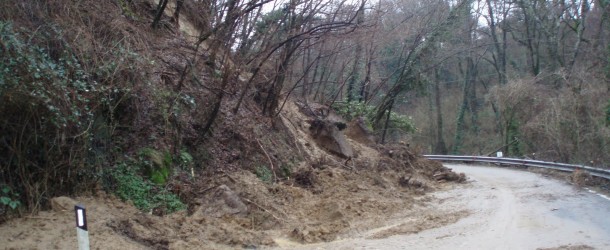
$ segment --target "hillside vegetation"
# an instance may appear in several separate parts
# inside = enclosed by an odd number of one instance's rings
[[[486,154],[501,150],[512,156],[604,166],[609,162],[610,112],[608,5],[605,1],[566,2],[562,1],[432,1],[406,0],[366,2],[238,0],[214,1],[177,0],[47,1],[0,1],[0,222],[36,226],[12,218],[42,211],[63,221],[67,216],[55,197],[70,196],[101,206],[97,212],[109,214],[94,223],[106,232],[96,237],[117,237],[119,243],[132,242],[134,247],[186,248],[210,242],[224,246],[274,245],[281,236],[300,243],[327,241],[384,225],[384,218],[410,216],[429,202],[422,195],[451,181],[461,182],[466,178],[419,156],[422,152],[468,154]],[[436,210],[435,223],[416,226],[422,229],[448,223],[467,213],[446,215]],[[167,224],[178,220],[187,227],[172,227]],[[54,241],[58,248],[69,247]],[[226,231],[240,232],[230,237]],[[551,12],[549,19],[539,18]]]
[[[153,1],[120,1],[25,1],[0,4],[0,136],[0,216],[3,224],[2,242],[13,242],[16,247],[40,247],[54,244],[60,248],[70,248],[58,234],[55,241],[32,241],[28,239],[54,234],[46,227],[24,219],[10,219],[19,215],[38,213],[60,221],[68,220],[70,207],[77,202],[64,196],[70,196],[91,207],[89,215],[98,231],[97,245],[114,238],[118,244],[165,249],[174,245],[198,246],[207,242],[223,245],[275,245],[272,236],[288,237],[297,242],[328,241],[357,230],[382,226],[385,220],[376,212],[380,209],[394,216],[403,215],[416,205],[426,203],[413,198],[434,189],[438,181],[463,181],[464,177],[456,174],[436,163],[421,159],[406,145],[378,145],[370,122],[374,109],[365,105],[353,110],[349,106],[337,106],[338,112],[355,122],[346,121],[329,106],[291,98],[284,92],[263,91],[270,76],[280,74],[272,70],[273,61],[261,56],[275,56],[272,48],[251,59],[260,61],[254,72],[241,62],[245,59],[232,49],[234,37],[222,37],[236,28],[230,13],[211,28],[202,11],[206,3],[183,1],[179,13],[174,2],[162,7]],[[408,131],[413,131],[412,122],[404,115],[391,113],[389,122]],[[203,232],[186,228],[169,228],[164,224],[187,219]],[[33,233],[14,238],[12,231],[36,227]],[[142,225],[170,232],[138,231]],[[235,231],[232,237],[218,235],[224,230]],[[233,10],[242,14],[252,2]],[[63,232],[59,223],[55,232]]]

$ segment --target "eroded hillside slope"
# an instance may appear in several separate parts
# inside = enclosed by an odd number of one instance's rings
[[[194,13],[185,12],[177,22],[166,15],[160,29],[152,29],[149,24],[155,13],[155,3],[148,1],[80,1],[76,3],[60,1],[23,1],[19,4],[0,3],[2,50],[8,59],[1,63],[12,70],[2,76],[0,126],[5,133],[0,136],[0,184],[11,188],[11,198],[22,201],[21,218],[15,218],[18,213],[3,213],[0,240],[9,249],[36,248],[68,249],[75,245],[72,206],[79,202],[87,207],[92,247],[96,249],[120,248],[141,249],[214,249],[328,241],[391,224],[391,220],[412,218],[413,227],[396,231],[380,231],[371,237],[383,238],[393,234],[408,233],[454,221],[459,215],[426,210],[427,192],[443,187],[445,182],[465,179],[437,163],[423,159],[405,145],[376,145],[363,128],[354,130],[354,122],[343,121],[327,107],[288,99],[277,116],[263,116],[254,91],[245,87],[248,74],[203,44],[196,46],[193,31],[202,28]],[[142,200],[124,201],[114,195],[133,198],[117,188],[125,169],[132,171],[128,181],[143,180],[148,184],[146,192],[157,192],[149,205]],[[248,91],[241,109],[235,110],[241,91]],[[262,79],[249,79],[260,84]]]

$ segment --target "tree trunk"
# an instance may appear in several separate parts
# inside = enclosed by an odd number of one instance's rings
[[[398,96],[405,91],[409,90],[413,81],[415,78],[415,65],[422,55],[429,51],[432,45],[436,43],[436,40],[447,32],[449,28],[459,23],[460,19],[464,16],[469,14],[471,0],[463,0],[450,10],[448,17],[441,23],[419,44],[411,52],[403,65],[402,71],[397,81],[382,99],[380,104],[376,107],[375,115],[373,121],[374,126],[379,126],[386,112],[393,104]]]
[[[535,19],[535,6],[530,6],[530,1],[519,0],[518,3],[523,13],[524,17],[524,22],[526,33],[525,41],[523,41],[527,49],[528,63],[530,67],[531,72],[533,76],[537,76],[540,72],[540,63],[538,49],[538,42],[539,44],[537,33],[539,32],[537,23]]]
[[[447,149],[443,134],[443,121],[441,101],[441,93],[439,80],[439,72],[437,69],[435,73],[436,79],[434,85],[434,100],[436,115],[436,142],[434,148],[434,153],[439,154],[447,154]]]
[[[347,94],[347,102],[350,102],[354,100],[354,89],[356,84],[360,79],[360,63],[362,56],[363,45],[362,47],[363,40],[356,36],[356,41],[355,58],[353,66],[348,83]],[[361,5],[360,9],[359,9],[357,15],[357,26],[361,26],[364,21],[364,5]],[[358,98],[361,99],[361,97]]]
[[[381,140],[381,144],[385,144],[386,137],[390,119],[393,106],[394,106],[394,102],[391,102],[387,110],[387,114],[384,126]]]
[[[168,0],[159,0],[159,1],[154,19],[152,23],[152,28],[154,29],[158,28],[158,25],[163,15],[165,9],[168,3]]]
[[[298,48],[302,41],[298,42],[296,37],[291,37],[297,33],[300,26],[297,22],[297,17],[296,10],[297,1],[291,0],[289,4],[287,17],[286,31],[288,35],[288,39],[284,45],[281,60],[277,70],[277,72],[272,85],[268,92],[267,97],[263,104],[263,108],[262,113],[268,116],[272,116],[276,114],[275,112],[279,104],[280,95],[290,66],[290,61],[294,52]]]
[[[498,37],[496,29],[497,29],[496,24],[495,17],[497,13],[494,13],[493,6],[491,0],[487,0],[488,13],[490,19],[489,26],[491,33],[491,37],[493,41],[496,52],[496,60],[495,64],[498,74],[499,84],[503,85],[507,83],[506,67],[506,48],[507,44],[506,39],[506,29],[502,27],[502,42]],[[506,16],[502,17],[506,19]]]
[[[586,19],[589,8],[588,0],[581,0],[581,14],[577,21],[576,33],[576,40],[574,46],[574,50],[569,64],[568,65],[568,76],[572,74],[575,63],[580,51],[581,43],[583,39],[585,29]]]
[[[452,153],[456,154],[460,153],[460,149],[463,143],[464,132],[465,122],[465,114],[468,109],[469,97],[470,88],[472,87],[472,76],[474,72],[474,63],[472,57],[469,55],[466,59],[467,63],[465,76],[464,77],[463,94],[463,98],[458,112],[458,116],[456,122],[456,129],[454,143]]]
[[[232,73],[230,67],[225,67],[220,89],[216,95],[216,99],[213,107],[210,116],[209,116],[205,126],[204,126],[202,134],[206,135],[210,132],[213,125],[219,114],[220,109],[225,92],[224,90],[226,87],[228,83]]]
[[[179,22],[180,12],[182,9],[184,2],[184,0],[177,0],[176,4],[176,8],[174,12],[173,17],[175,21],[179,28]]]

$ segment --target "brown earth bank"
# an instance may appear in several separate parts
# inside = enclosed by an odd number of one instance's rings
[[[73,249],[76,245],[73,205],[80,204],[86,206],[92,249],[213,249],[275,246],[278,241],[304,243],[330,241],[372,229],[381,228],[372,238],[381,238],[396,234],[407,234],[453,222],[465,213],[445,214],[441,211],[427,211],[427,205],[435,200],[426,194],[447,187],[466,178],[435,162],[426,160],[406,144],[376,145],[372,134],[362,121],[343,121],[328,106],[287,99],[275,116],[264,116],[260,104],[256,103],[256,89],[245,87],[248,74],[227,59],[224,65],[217,65],[219,51],[211,51],[206,43],[194,49],[193,41],[200,29],[193,8],[174,20],[166,16],[161,29],[153,30],[150,25],[156,5],[154,1],[87,1],[51,1],[45,4],[26,0],[22,5],[1,2],[0,15],[15,28],[4,30],[16,44],[30,36],[27,46],[40,46],[51,52],[70,51],[87,73],[86,82],[97,82],[104,87],[82,96],[93,102],[89,126],[56,127],[52,124],[41,124],[47,131],[28,125],[23,106],[40,100],[33,97],[20,103],[9,95],[4,96],[3,124],[20,133],[33,135],[23,151],[13,152],[3,144],[0,166],[0,183],[12,187],[14,199],[22,199],[23,209],[20,219],[8,214],[5,206],[0,208],[0,241],[5,249]],[[113,182],[104,176],[120,165],[135,160],[147,148],[150,158],[162,158],[163,153],[177,155],[183,150],[192,154],[193,166],[171,166],[172,172],[164,186],[155,188],[176,194],[188,209],[169,214],[161,208],[142,212],[129,202],[113,196]],[[228,68],[227,81],[220,97],[218,70]],[[100,65],[122,62],[111,71],[94,74]],[[246,98],[240,110],[234,110],[242,90]],[[40,106],[32,115],[46,114],[46,107]],[[24,161],[15,163],[11,154],[19,154]],[[111,105],[95,98],[108,95]],[[250,79],[255,85],[267,83],[262,79]],[[32,158],[33,151],[50,157]],[[18,118],[26,122],[22,125],[10,121]],[[118,44],[124,48],[123,52],[114,51]],[[387,231],[383,226],[394,225],[401,222]],[[50,79],[45,88],[53,88]],[[184,78],[188,67],[190,77]]]
[[[212,249],[257,248],[263,246],[277,246],[277,242],[309,243],[331,241],[376,228],[381,229],[369,238],[379,239],[398,234],[409,234],[455,222],[468,213],[445,213],[425,208],[433,199],[416,188],[402,187],[397,183],[398,172],[390,171],[378,175],[367,172],[329,168],[314,171],[319,183],[314,189],[306,189],[296,186],[284,184],[266,185],[249,172],[239,172],[210,181],[214,188],[201,191],[201,205],[197,205],[188,211],[182,211],[162,217],[139,211],[135,207],[112,196],[101,193],[94,197],[79,197],[75,198],[59,197],[52,199],[54,203],[63,204],[49,211],[43,211],[38,214],[11,220],[0,226],[0,240],[6,249],[70,249],[76,247],[76,237],[73,207],[76,203],[83,204],[87,209],[88,226],[92,249]],[[403,222],[386,230],[382,227],[396,224],[396,220]],[[447,188],[445,184],[434,183],[435,188]]]
[[[426,193],[451,186],[449,181],[462,182],[465,176],[456,174],[436,162],[426,160],[414,154],[404,145],[383,146],[362,144],[346,136],[347,146],[353,147],[354,157],[347,160],[326,149],[309,129],[310,117],[300,112],[295,104],[291,103],[282,114],[283,120],[300,149],[304,159],[296,164],[290,176],[265,181],[249,170],[240,169],[199,177],[176,187],[189,205],[187,210],[163,216],[140,211],[133,206],[101,191],[97,195],[73,198],[60,197],[50,200],[53,210],[43,211],[38,214],[10,220],[0,227],[0,239],[8,249],[20,249],[45,248],[66,249],[76,245],[73,209],[74,204],[79,203],[87,206],[92,249],[130,248],[135,249],[213,249],[276,246],[278,242],[292,242],[301,244],[330,241],[379,228],[370,238],[383,238],[398,234],[408,234],[454,222],[468,212],[450,213],[429,210],[425,207],[435,200]]]

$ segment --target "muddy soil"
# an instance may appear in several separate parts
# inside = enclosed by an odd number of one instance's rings
[[[141,212],[131,205],[103,193],[95,197],[82,197],[74,198],[60,197],[66,209],[57,209],[18,219],[14,219],[0,226],[0,241],[5,249],[70,249],[76,246],[73,205],[77,203],[86,205],[92,249],[228,249],[267,246],[283,246],[332,241],[348,238],[373,229],[377,229],[369,238],[380,239],[399,234],[409,234],[451,223],[469,213],[464,211],[450,212],[427,208],[435,199],[419,190],[400,187],[396,173],[390,172],[378,175],[363,171],[353,171],[331,168],[315,171],[316,183],[314,188],[303,188],[295,185],[277,184],[269,185],[261,182],[253,173],[239,172],[227,177],[219,178],[216,182],[221,184],[202,195],[201,204],[187,211],[183,211],[163,217]],[[436,187],[443,188],[442,183]]]
[[[445,249],[449,250],[460,249],[548,249],[559,250],[610,249],[610,199],[605,195],[590,192],[586,189],[538,174],[513,169],[453,164],[447,164],[451,169],[468,174],[468,183],[463,185],[455,185],[452,189],[434,193],[434,202],[429,203],[428,211],[447,211],[443,214],[459,213],[455,223],[413,233],[399,234],[382,239],[366,236],[373,235],[380,230],[375,229],[352,238],[334,242],[292,246],[282,249]],[[403,227],[401,223],[380,229],[401,231]],[[468,216],[459,217],[460,210]],[[444,216],[444,220],[452,220]]]
[[[158,216],[138,210],[131,205],[101,191],[97,195],[88,197],[58,197],[52,201],[54,209],[12,220],[0,225],[0,241],[5,249],[73,249],[76,245],[73,205],[78,203],[86,206],[92,249],[223,249],[295,246],[352,238],[367,232],[366,237],[372,239],[383,239],[396,235],[410,234],[452,223],[469,214],[466,210],[446,210],[431,205],[439,201],[431,195],[434,191],[445,190],[463,180],[464,176],[454,173],[437,162],[429,161],[418,156],[406,145],[381,146],[366,142],[362,143],[349,136],[345,138],[354,152],[353,157],[347,159],[319,145],[310,132],[308,122],[312,118],[299,111],[295,103],[288,103],[280,117],[287,134],[297,146],[285,152],[273,147],[272,139],[261,140],[263,146],[276,154],[298,154],[303,160],[294,164],[290,177],[263,180],[247,169],[238,169],[195,178],[190,186],[180,186],[189,206],[187,210],[164,216]]]

